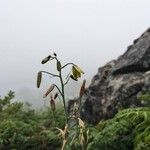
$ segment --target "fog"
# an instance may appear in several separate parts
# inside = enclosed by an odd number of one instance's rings
[[[40,63],[41,59],[53,52],[57,53],[60,59],[64,62],[73,62],[81,66],[85,73],[84,78],[91,80],[93,75],[96,74],[98,68],[110,60],[115,59],[125,51],[128,45],[132,44],[133,40],[141,35],[150,25],[150,0],[0,0],[0,95],[4,95],[9,90],[18,91],[25,88],[39,92],[36,88],[36,74],[40,69],[44,70],[52,68],[48,65],[41,65]],[[46,77],[46,82],[49,80]]]

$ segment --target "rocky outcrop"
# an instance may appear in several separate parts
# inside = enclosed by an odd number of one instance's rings
[[[93,77],[91,84],[87,89],[84,94],[82,98],[82,108],[80,114],[82,119],[94,124],[98,123],[100,120],[105,119],[111,118],[121,109],[131,107],[137,107],[142,105],[138,98],[142,91],[147,90],[150,86],[150,33],[150,29],[142,34],[140,38],[136,39],[133,44],[134,45],[129,46],[126,52],[116,60],[111,61],[104,66],[98,69],[98,73]]]

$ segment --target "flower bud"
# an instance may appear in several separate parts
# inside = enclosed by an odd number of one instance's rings
[[[48,62],[50,60],[51,56],[50,55],[48,56],[41,61],[42,64],[44,64]]]
[[[37,88],[39,88],[41,83],[42,77],[42,72],[38,72],[37,77]]]

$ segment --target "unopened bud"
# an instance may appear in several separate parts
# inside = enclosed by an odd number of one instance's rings
[[[50,55],[48,56],[41,61],[42,64],[44,64],[48,62],[50,60],[51,56]]]
[[[42,77],[42,72],[38,72],[37,77],[37,88],[39,88],[41,83]]]

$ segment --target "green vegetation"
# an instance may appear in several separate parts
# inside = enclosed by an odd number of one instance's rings
[[[139,99],[143,104],[143,105],[148,106],[150,106],[150,91],[146,91],[146,92],[142,94],[142,95],[138,97]]]
[[[52,113],[48,107],[46,110],[40,111],[36,111],[30,107],[31,106],[27,103],[25,104],[17,102],[11,102],[14,97],[14,92],[10,91],[7,96],[3,97],[5,98],[0,98],[0,146],[0,150],[15,149],[19,150],[34,149],[53,149],[57,149],[61,146],[61,142],[59,136],[57,136],[58,132],[54,127],[54,124],[63,128],[65,120],[63,113],[63,109],[60,107],[58,112],[55,113],[56,118],[54,123],[52,116],[53,118]]]
[[[118,149],[127,150],[149,150],[150,148],[150,108],[133,108],[131,109],[127,109],[120,112],[112,119],[105,121],[100,122],[97,126],[97,128],[99,132],[95,137],[90,145],[90,148],[94,150],[98,149],[115,150],[120,150]]]
[[[64,129],[65,125],[65,117],[64,113],[63,106],[57,106],[55,113],[55,121],[53,118],[53,114],[49,107],[44,110],[39,110],[39,111],[32,109],[28,103],[12,102],[12,100],[14,97],[14,92],[10,92],[4,98],[0,98],[0,150],[15,149],[20,150],[24,150],[29,149],[38,150],[61,149],[62,143],[61,136],[56,128],[57,127]],[[126,109],[118,113],[113,119],[102,121],[96,126],[86,124],[81,121],[79,125],[73,128],[68,130],[69,134],[68,139],[68,145],[66,145],[65,149],[70,150],[82,149],[97,150],[101,149],[106,150],[143,150],[150,150],[150,107],[145,107],[143,108],[138,108]],[[83,141],[82,136],[78,137],[77,134],[82,135],[81,133],[86,136]],[[82,147],[81,142],[84,142],[84,147]]]

